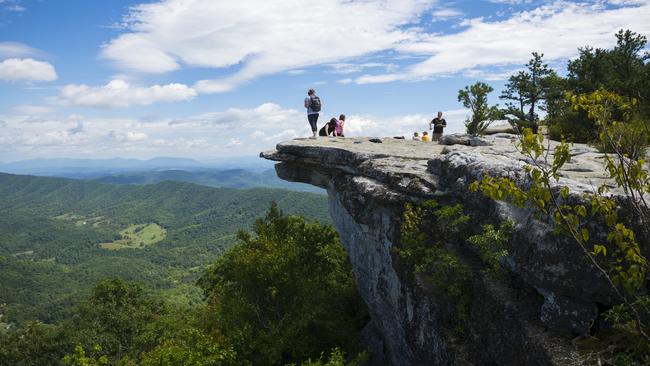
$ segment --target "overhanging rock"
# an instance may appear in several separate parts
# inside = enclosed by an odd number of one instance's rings
[[[615,297],[612,290],[575,244],[555,234],[551,224],[535,219],[531,211],[492,201],[467,189],[467,185],[485,175],[511,178],[520,184],[527,184],[523,168],[529,161],[515,149],[513,134],[495,134],[479,140],[458,136],[446,139],[446,145],[382,137],[381,143],[374,143],[368,138],[345,138],[297,139],[278,144],[276,150],[262,153],[263,158],[277,161],[276,170],[281,179],[312,184],[327,189],[331,215],[352,263],[360,292],[370,311],[372,327],[383,341],[383,349],[376,352],[385,355],[391,365],[442,365],[465,364],[526,365],[564,365],[575,361],[577,356],[570,341],[575,335],[588,332],[598,312],[598,306],[612,304]],[[399,223],[405,203],[434,199],[443,203],[462,203],[470,217],[482,222],[493,222],[511,219],[516,222],[507,260],[513,277],[501,281],[487,276],[470,247],[458,246],[457,254],[473,266],[469,310],[469,328],[461,335],[450,330],[449,324],[455,313],[417,275],[404,269],[391,248],[399,244]],[[560,184],[569,187],[572,199],[581,200],[583,192],[591,192],[595,186],[608,183],[603,167],[603,156],[590,146],[576,144],[571,148],[572,160],[561,172]]]

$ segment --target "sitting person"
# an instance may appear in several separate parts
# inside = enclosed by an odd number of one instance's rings
[[[420,137],[418,132],[414,132],[412,139],[414,141],[422,141],[421,137]]]
[[[431,140],[428,134],[429,133],[425,131],[422,133],[422,137],[421,141],[430,142]]]
[[[328,135],[336,136],[336,129],[338,122],[337,118],[332,118],[329,122],[324,125],[319,131],[319,136],[330,136]]]
[[[335,130],[336,132],[336,136],[343,137],[344,137],[344,134],[343,134],[346,116],[343,114],[342,113],[337,121],[337,122]]]

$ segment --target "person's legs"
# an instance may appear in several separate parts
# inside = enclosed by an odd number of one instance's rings
[[[319,114],[309,114],[308,116],[308,120],[313,133],[313,137],[316,137],[317,133],[317,122]]]
[[[439,140],[442,135],[441,133],[433,133],[432,136],[432,141],[439,141]]]

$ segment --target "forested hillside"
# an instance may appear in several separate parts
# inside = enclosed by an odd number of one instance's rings
[[[260,172],[242,169],[238,169],[216,170],[218,169],[188,170],[175,169],[173,170],[156,170],[133,172],[126,172],[106,175],[93,179],[98,182],[116,184],[153,184],[168,180],[194,183],[196,184],[214,187],[222,187],[244,189],[257,187],[278,188],[310,192],[322,192],[323,190],[319,188],[305,184],[288,182],[278,178],[274,169],[265,170]]]
[[[359,333],[368,321],[367,310],[357,292],[350,264],[336,232],[331,226],[284,214],[273,203],[265,214],[248,229],[237,232],[234,245],[199,274],[193,283],[206,301],[180,306],[146,290],[142,285],[117,278],[102,280],[77,304],[70,309],[73,316],[55,324],[28,322],[6,329],[0,329],[0,365],[64,365],[68,366],[131,365],[151,365],[222,366],[249,365],[358,366],[367,356],[359,342]],[[353,361],[345,362],[346,355],[355,356]]]
[[[328,223],[325,197],[320,195],[262,188],[243,190],[205,187],[189,183],[169,182],[143,186],[102,184],[94,182],[64,179],[0,174],[0,305],[1,321],[17,323],[33,319],[49,322],[59,321],[70,316],[78,303],[101,279],[118,277],[142,282],[146,290],[164,294],[171,302],[190,303],[201,297],[194,283],[203,269],[234,242],[236,230],[249,228],[255,218],[263,214],[274,200],[284,211]]]

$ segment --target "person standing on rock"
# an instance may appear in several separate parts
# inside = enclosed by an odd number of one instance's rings
[[[307,114],[309,123],[313,134],[310,138],[315,139],[317,138],[317,122],[321,108],[321,102],[319,97],[315,93],[315,89],[309,89],[307,98],[305,98],[304,102],[304,106],[307,110]]]
[[[432,136],[431,137],[432,141],[437,141],[442,137],[444,128],[447,126],[446,120],[442,117],[443,113],[439,111],[436,118],[432,119],[432,120],[429,124],[429,131],[433,130]]]

